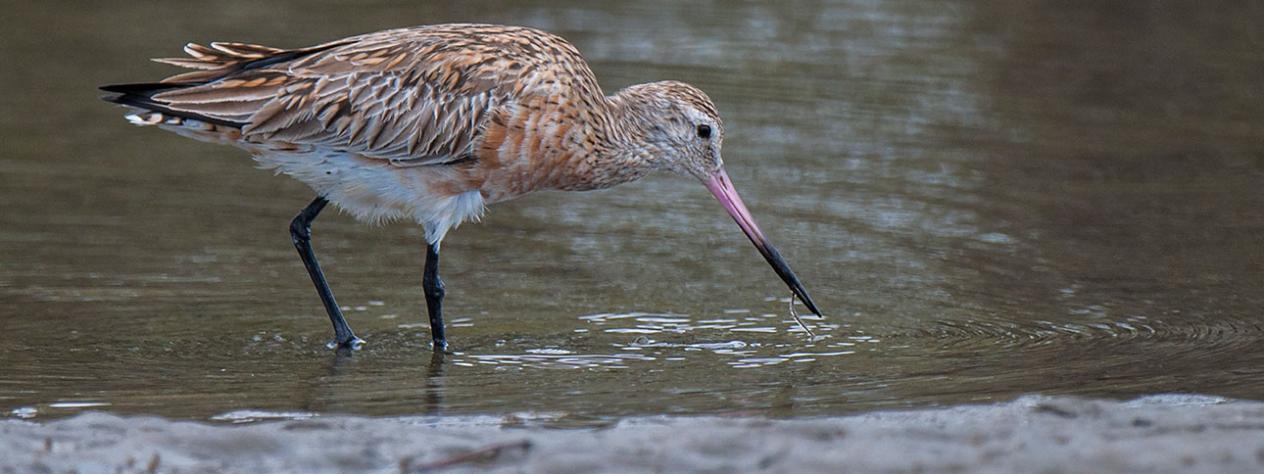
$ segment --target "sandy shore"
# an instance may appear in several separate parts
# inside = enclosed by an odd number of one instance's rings
[[[1167,394],[1124,402],[1041,397],[1027,397],[1004,404],[913,411],[879,412],[836,418],[790,420],[660,417],[628,419],[604,429],[557,429],[534,427],[515,418],[373,418],[325,416],[237,425],[200,423],[94,413],[46,423],[13,420],[0,421],[0,472],[561,472],[1247,472],[1264,472],[1264,403]]]

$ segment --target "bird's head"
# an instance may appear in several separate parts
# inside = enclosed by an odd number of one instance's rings
[[[735,189],[724,168],[721,150],[724,134],[724,126],[715,105],[703,91],[688,84],[671,80],[631,86],[616,95],[627,104],[625,119],[633,123],[640,133],[638,139],[646,154],[645,158],[652,167],[696,178],[713,194],[790,289],[815,314],[822,315],[788,264],[759,228]]]
[[[712,101],[703,91],[691,85],[674,81],[662,81],[632,86],[620,92],[619,96],[627,99],[633,106],[628,108],[629,119],[638,125],[639,140],[649,152],[644,157],[653,167],[704,180],[721,170],[723,165],[721,150],[724,134],[723,123]]]

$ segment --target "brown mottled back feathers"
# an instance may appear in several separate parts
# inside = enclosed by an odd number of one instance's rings
[[[155,93],[149,98],[172,111],[242,124],[242,139],[253,142],[278,142],[329,147],[404,164],[420,165],[452,162],[466,157],[491,117],[508,112],[526,97],[577,94],[586,99],[603,97],[592,73],[574,47],[561,38],[541,31],[518,27],[461,24],[427,26],[370,33],[304,49],[286,50],[236,43],[212,43],[210,47],[193,44],[185,47],[191,58],[159,59],[164,63],[198,70],[166,78],[163,83],[188,86]]]

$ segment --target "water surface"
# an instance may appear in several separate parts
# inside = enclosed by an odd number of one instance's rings
[[[1050,2],[651,2],[605,6],[581,2],[469,2],[448,6],[228,1],[207,12],[169,4],[20,3],[0,23],[0,105],[0,410],[13,416],[56,417],[88,409],[206,419],[245,410],[383,415],[514,414],[589,423],[635,414],[833,415],[870,409],[1000,401],[1028,393],[1128,396],[1172,391],[1264,399],[1264,63],[1264,8],[1234,4]],[[234,40],[296,47],[381,28],[448,21],[477,21],[531,25],[566,35],[589,58],[607,91],[660,78],[690,81],[709,92],[725,117],[728,171],[762,225],[808,286],[828,318],[811,322],[821,337],[809,340],[787,314],[787,291],[701,185],[664,175],[601,192],[540,194],[493,207],[482,224],[462,226],[445,240],[443,264],[454,356],[432,361],[420,287],[423,240],[415,225],[364,226],[330,211],[316,221],[315,246],[353,326],[370,344],[348,359],[324,350],[330,326],[288,238],[287,221],[313,196],[302,184],[255,169],[243,152],[127,125],[95,92],[96,84],[152,80],[171,70],[143,59],[177,55],[184,41]]]

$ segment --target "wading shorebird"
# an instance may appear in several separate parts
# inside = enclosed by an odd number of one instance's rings
[[[603,94],[591,69],[575,47],[561,37],[531,28],[473,24],[445,24],[373,32],[298,50],[237,43],[187,44],[184,50],[191,57],[154,60],[194,70],[156,82],[103,86],[107,100],[133,109],[126,117],[132,124],[162,128],[198,140],[232,145],[247,150],[262,167],[289,175],[313,188],[317,196],[290,223],[290,234],[335,329],[331,347],[358,348],[361,344],[343,317],[312,249],[310,225],[329,202],[369,223],[410,217],[424,226],[427,249],[422,282],[435,350],[447,350],[442,311],[444,284],[438,274],[440,244],[447,232],[464,221],[478,219],[486,206],[539,190],[583,191],[606,188],[641,178],[652,171],[666,170],[698,179],[713,194],[797,298],[819,317],[820,312],[790,267],[759,229],[725,172],[720,152],[725,129],[715,106],[703,91],[682,82],[665,81],[630,86],[609,97]]]

